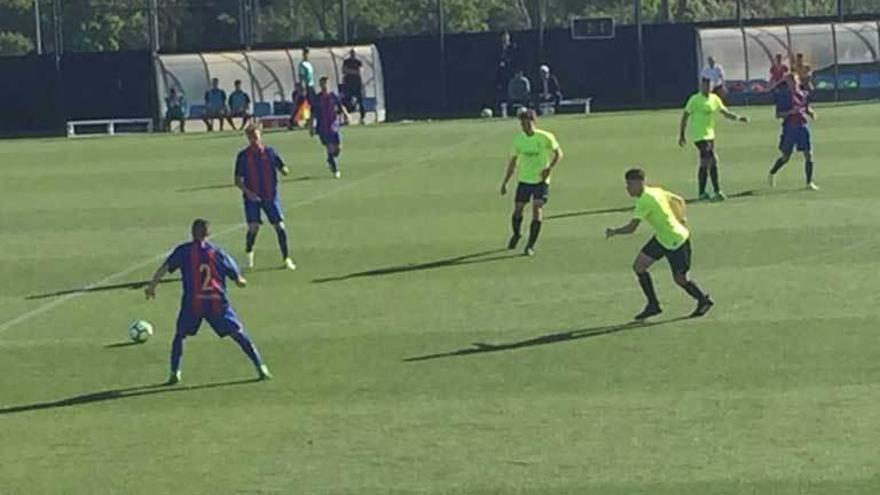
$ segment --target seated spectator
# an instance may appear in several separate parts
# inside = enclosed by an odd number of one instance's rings
[[[770,79],[769,81],[770,85],[769,90],[772,91],[778,86],[784,82],[789,69],[784,63],[782,54],[776,54],[775,58],[770,69]]]
[[[169,96],[165,98],[166,108],[166,112],[164,122],[164,128],[166,132],[172,132],[171,125],[172,121],[179,121],[181,133],[185,132],[187,105],[185,97],[172,87],[169,92]]]
[[[509,81],[507,89],[508,103],[512,105],[516,104],[520,104],[524,106],[529,106],[530,102],[531,88],[531,84],[529,80],[521,70]]]
[[[236,129],[233,118],[238,117],[242,119],[242,130],[251,118],[250,111],[251,100],[248,94],[241,89],[241,81],[237,79],[234,83],[235,89],[229,96],[228,100],[230,113],[229,111],[228,121],[232,129]]]
[[[557,111],[562,98],[562,95],[557,77],[551,73],[548,65],[542,65],[539,69],[539,80],[536,85],[537,98],[539,102],[552,102]]]
[[[213,120],[219,120],[220,126],[222,132],[224,125],[224,121],[227,117],[228,113],[227,106],[227,97],[226,92],[219,88],[219,79],[213,78],[211,82],[212,86],[204,95],[205,107],[204,121],[208,131],[213,131]]]

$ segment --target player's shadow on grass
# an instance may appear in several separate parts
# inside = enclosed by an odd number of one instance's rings
[[[620,207],[579,211],[571,212],[567,212],[544,216],[545,220],[551,220],[585,216],[591,216],[618,213],[625,213],[633,211],[633,206],[628,206],[624,207]],[[727,199],[733,199],[757,196],[758,195],[765,195],[776,194],[791,191],[776,190],[769,192],[758,194],[757,190],[749,190],[729,195]],[[685,200],[688,205],[700,202],[695,198],[690,198]]]
[[[506,249],[494,249],[429,262],[392,266],[332,277],[313,279],[312,283],[322,283],[342,281],[357,278],[390,275],[408,272],[428,270],[449,267],[483,263],[515,258],[524,256],[520,254],[499,254],[510,252]]]
[[[92,403],[136,397],[168,393],[202,390],[256,383],[258,379],[249,379],[210,383],[190,386],[168,386],[164,384],[157,384],[117,389],[112,389],[70,397],[54,401],[41,402],[15,406],[0,407],[0,415],[12,414],[82,405]]]
[[[99,292],[128,289],[133,290],[144,289],[150,283],[149,279],[144,281],[139,281],[105,285],[75,288],[46,293],[30,295],[25,297],[26,300],[36,300],[57,297],[74,294],[83,293]],[[160,284],[164,284],[182,281],[179,277],[177,278],[171,278],[160,281]]]
[[[181,193],[202,191],[206,190],[227,189],[232,189],[237,188],[236,184],[228,183],[226,184],[220,184],[200,186],[188,188],[177,189],[175,192]],[[280,179],[280,183],[286,183],[306,181],[314,179],[310,176],[303,176],[301,177]]]
[[[691,318],[682,316],[676,318],[646,322],[629,322],[621,324],[601,326],[548,334],[529,339],[514,342],[493,344],[481,343],[473,343],[471,347],[449,352],[412,357],[404,359],[405,362],[414,362],[453,357],[473,355],[513,350],[543,345],[566,342],[602,336],[629,330],[634,330],[676,323]]]

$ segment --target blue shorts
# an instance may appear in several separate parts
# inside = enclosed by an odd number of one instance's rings
[[[335,131],[327,133],[320,133],[319,135],[322,145],[326,146],[333,145],[339,145],[341,142],[341,136],[339,132]]]
[[[280,200],[277,198],[273,201],[253,201],[245,200],[244,203],[245,216],[247,223],[262,223],[261,216],[261,211],[264,211],[270,223],[274,225],[283,221],[283,211]]]
[[[784,154],[789,155],[796,149],[802,152],[807,151],[811,151],[811,134],[809,126],[791,127],[785,126],[780,137],[779,150]]]
[[[242,330],[243,326],[235,312],[231,307],[228,307],[219,314],[198,316],[185,309],[181,309],[177,320],[176,331],[178,335],[189,336],[194,336],[197,334],[203,319],[207,321],[218,337],[225,337],[231,334]]]

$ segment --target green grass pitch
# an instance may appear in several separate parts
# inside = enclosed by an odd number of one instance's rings
[[[694,197],[696,151],[676,147],[678,111],[549,118],[539,124],[556,133],[567,155],[554,177],[547,217],[535,259],[506,253],[511,199],[497,193],[517,122],[493,119],[346,129],[342,181],[329,178],[320,146],[302,133],[271,133],[266,138],[293,167],[282,192],[299,271],[280,271],[274,232],[263,230],[257,242],[258,271],[249,274],[251,287],[231,290],[232,301],[277,379],[252,384],[253,370],[233,342],[216,339],[208,327],[187,342],[180,388],[152,387],[167,377],[169,344],[179,300],[179,283],[165,283],[152,303],[130,284],[148,279],[163,252],[188,237],[189,222],[198,215],[212,219],[216,242],[243,261],[241,198],[231,184],[234,153],[245,143],[239,134],[0,141],[0,481],[2,494],[587,494],[618,495],[867,494],[880,492],[880,385],[877,236],[880,221],[877,104],[821,108],[815,131],[818,194],[804,191],[800,156],[785,168],[776,191],[765,188],[766,173],[775,158],[778,126],[767,107],[745,109],[753,124],[719,123],[719,149],[723,187],[733,198],[725,204],[692,204],[688,212],[694,240],[694,276],[718,303],[703,320],[680,320],[694,304],[674,286],[664,261],[652,270],[666,313],[649,327],[621,327],[644,305],[630,263],[650,234],[645,225],[635,236],[604,240],[604,229],[629,220],[622,173],[631,164],[645,167],[652,182]],[[152,321],[158,333],[145,345],[124,346],[127,324],[136,317]]]

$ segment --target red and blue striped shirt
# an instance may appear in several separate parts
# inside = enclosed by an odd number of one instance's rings
[[[257,194],[262,201],[274,201],[278,195],[278,179],[277,172],[285,166],[284,162],[272,147],[264,146],[260,147],[250,145],[238,153],[235,168],[235,176],[243,178],[245,187]]]
[[[181,269],[183,292],[180,308],[195,316],[219,315],[230,306],[227,298],[226,279],[239,279],[240,271],[234,260],[219,248],[208,242],[199,242],[193,241],[177,246],[167,258],[166,265],[170,273]]]

